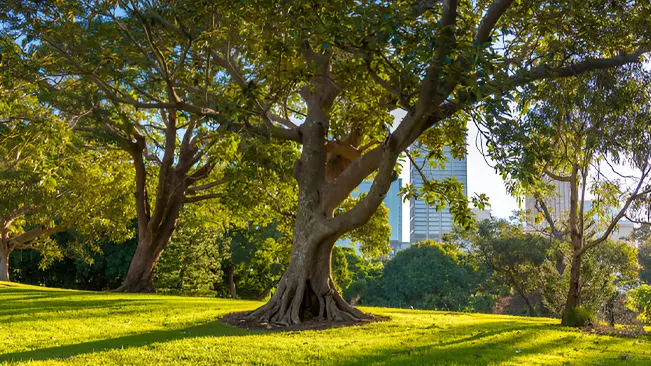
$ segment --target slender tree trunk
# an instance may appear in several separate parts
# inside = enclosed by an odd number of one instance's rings
[[[582,215],[579,214],[580,210],[578,206],[579,198],[579,192],[578,194],[579,184],[578,175],[579,169],[578,165],[574,164],[570,178],[570,208],[568,225],[573,253],[570,268],[570,280],[568,294],[564,310],[561,325],[568,325],[566,315],[571,310],[580,306],[580,282],[582,255],[581,251],[583,243],[583,238],[582,223],[578,223]]]
[[[522,298],[524,300],[525,304],[528,308],[529,316],[535,316],[535,308],[527,296],[525,292],[521,290],[519,286],[517,286],[516,289],[518,293]]]
[[[235,286],[234,276],[235,268],[234,264],[229,265],[228,274],[228,280],[232,299],[237,299],[236,284]]]
[[[9,259],[10,251],[5,243],[0,243],[0,281],[10,281],[9,272]]]
[[[576,307],[580,306],[580,280],[581,268],[582,256],[575,253],[573,256],[570,271],[570,278],[569,289],[566,303],[563,316],[562,325],[566,325],[566,319],[565,314],[570,310]]]
[[[268,322],[280,325],[299,324],[304,321],[312,319],[335,321],[353,321],[372,318],[346,303],[335,288],[330,271],[331,253],[337,237],[333,236],[320,240],[309,234],[312,228],[297,226],[294,243],[290,265],[282,277],[276,291],[268,303],[249,314],[249,318],[262,322]]]
[[[139,238],[139,243],[124,281],[122,285],[114,291],[121,292],[155,292],[155,288],[153,282],[153,273],[162,252],[169,241],[169,237],[165,238],[159,238],[156,240],[147,240],[147,238]]]

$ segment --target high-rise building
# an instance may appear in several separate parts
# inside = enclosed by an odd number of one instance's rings
[[[389,223],[391,230],[390,241],[400,241],[402,236],[402,198],[400,195],[400,189],[402,186],[402,179],[399,178],[391,184],[390,188],[383,202],[389,210],[388,215]],[[358,193],[353,192],[353,197],[357,197],[359,193],[368,193],[373,181],[362,181],[362,183],[357,187]]]
[[[391,228],[390,238],[392,247],[397,243],[401,243],[402,231],[402,199],[399,193],[402,186],[402,179],[398,179],[392,183],[388,192],[383,202],[388,209],[388,222]],[[368,193],[373,181],[367,180],[361,183],[351,195],[356,198],[362,193]],[[350,246],[350,240],[346,239],[341,239],[337,243],[342,246]]]
[[[410,242],[415,243],[424,240],[440,240],[444,233],[452,232],[453,228],[453,215],[446,209],[439,211],[434,207],[429,206],[421,199],[416,200],[412,198],[410,202]],[[423,179],[421,172],[429,180],[442,180],[453,177],[464,185],[464,194],[467,194],[467,162],[466,157],[460,160],[452,158],[450,148],[444,147],[444,154],[447,159],[443,167],[432,167],[425,162],[425,157],[419,157],[413,158],[418,168],[411,166],[410,173],[411,182],[417,190],[423,186]]]

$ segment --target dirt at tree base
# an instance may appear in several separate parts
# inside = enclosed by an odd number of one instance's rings
[[[331,321],[313,318],[313,319],[305,320],[300,324],[284,325],[262,322],[246,319],[250,312],[237,312],[224,315],[219,321],[225,324],[243,329],[252,330],[261,330],[271,332],[302,331],[300,330],[322,330],[341,327],[356,326],[378,322],[389,321],[389,317],[371,314],[366,314],[373,317],[374,319],[353,321]]]

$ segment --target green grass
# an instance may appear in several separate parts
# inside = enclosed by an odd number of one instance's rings
[[[326,330],[276,333],[261,333],[233,328],[215,321],[226,313],[256,308],[259,302],[204,298],[83,292],[0,283],[0,364],[90,365],[113,364],[137,365],[154,364],[220,365],[227,364],[310,364],[345,365],[351,364],[436,365],[498,364],[511,365],[596,365],[600,364],[651,365],[651,338],[628,339],[583,334],[579,331],[558,326],[554,319],[373,308],[364,308],[365,311],[391,317],[391,321],[361,326]]]

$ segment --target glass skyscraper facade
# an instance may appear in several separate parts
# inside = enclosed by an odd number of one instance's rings
[[[402,179],[398,179],[393,182],[383,202],[389,210],[388,214],[389,224],[391,228],[391,232],[390,241],[402,241],[402,198],[399,194],[402,186]],[[363,181],[357,188],[359,192],[353,192],[353,197],[357,197],[359,193],[367,193],[372,185],[372,181]]]
[[[428,205],[421,199],[416,200],[412,198],[410,202],[410,242],[415,243],[424,240],[440,240],[443,234],[453,231],[453,215],[446,209],[439,211]],[[425,163],[425,157],[417,157],[413,159],[428,180],[436,180],[441,181],[447,178],[453,177],[464,185],[464,194],[467,195],[467,161],[466,157],[460,160],[453,158],[449,148],[445,146],[444,153],[447,159],[443,167],[438,167],[434,168]],[[420,173],[415,167],[411,166],[410,173],[410,179],[416,189],[423,187],[423,178]]]

